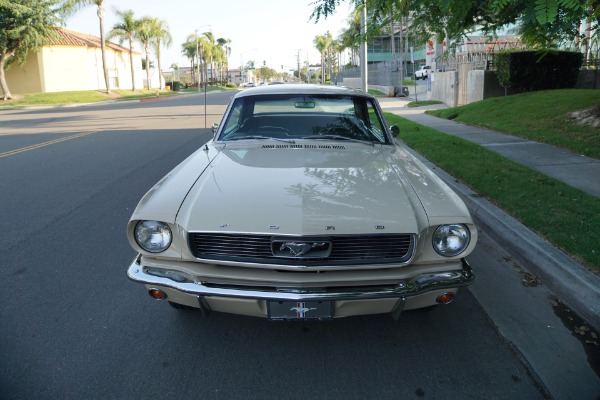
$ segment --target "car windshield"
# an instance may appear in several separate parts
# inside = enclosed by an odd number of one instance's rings
[[[346,95],[286,94],[262,95],[243,97],[234,100],[217,140],[221,141],[269,139],[278,140],[336,140],[357,141],[367,143],[389,144],[391,143],[376,107],[372,100],[366,97]]]

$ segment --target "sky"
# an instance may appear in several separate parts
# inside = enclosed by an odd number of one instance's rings
[[[222,38],[231,40],[230,46],[232,50],[229,62],[231,69],[252,60],[256,66],[261,66],[265,60],[267,66],[279,72],[287,71],[297,66],[298,54],[302,63],[308,60],[312,64],[319,64],[320,56],[313,43],[315,36],[325,34],[329,31],[335,39],[348,24],[347,21],[351,13],[350,1],[343,1],[332,16],[320,20],[318,24],[309,18],[315,6],[310,4],[315,0],[124,0],[105,0],[105,31],[108,32],[118,21],[113,10],[133,10],[135,19],[145,16],[162,18],[168,25],[174,41],[171,47],[161,49],[161,64],[164,69],[176,62],[180,67],[190,65],[190,61],[181,54],[181,46],[190,34],[212,31],[215,39]],[[99,20],[96,13],[97,7],[92,5],[82,9],[66,21],[66,28],[99,36]],[[142,52],[141,44],[135,43],[135,50]]]

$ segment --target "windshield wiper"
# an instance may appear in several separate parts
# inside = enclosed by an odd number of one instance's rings
[[[374,142],[366,140],[362,140],[358,139],[350,138],[344,136],[338,135],[314,135],[310,136],[303,137],[300,139],[322,140],[339,140],[350,141],[358,143],[366,144],[367,145],[374,146]]]
[[[280,138],[269,137],[265,136],[254,135],[250,135],[248,136],[237,136],[226,139],[225,141],[247,140],[271,140],[282,141],[286,143],[294,144],[295,143],[293,140]]]

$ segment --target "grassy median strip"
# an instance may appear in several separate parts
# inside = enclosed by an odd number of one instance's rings
[[[600,90],[566,89],[534,92],[504,97],[496,97],[458,107],[441,110],[431,110],[426,113],[448,119],[452,119],[457,121],[498,131],[571,150],[579,154],[600,159],[600,129],[587,125],[579,125],[568,115],[572,112],[586,109],[600,104]]]
[[[390,113],[386,113],[386,118],[391,125],[397,125],[400,129],[399,139],[441,168],[510,214],[522,223],[586,266],[600,273],[600,203],[599,199],[538,172],[511,161],[478,145],[415,123]]]

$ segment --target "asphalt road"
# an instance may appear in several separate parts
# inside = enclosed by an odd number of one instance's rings
[[[145,290],[127,279],[125,270],[135,255],[125,236],[125,226],[140,197],[171,169],[205,142],[209,131],[204,129],[204,97],[200,95],[148,102],[36,110],[0,110],[0,229],[2,241],[0,248],[0,399],[137,399],[157,397],[184,399],[420,399],[544,399],[544,385],[523,356],[498,330],[469,288],[461,291],[455,303],[429,312],[406,312],[397,323],[386,316],[355,317],[324,323],[271,323],[266,320],[214,313],[204,319],[200,313],[178,311],[150,299]],[[486,238],[471,261],[476,271],[504,262],[506,254]],[[220,119],[230,93],[209,93],[208,126]]]

